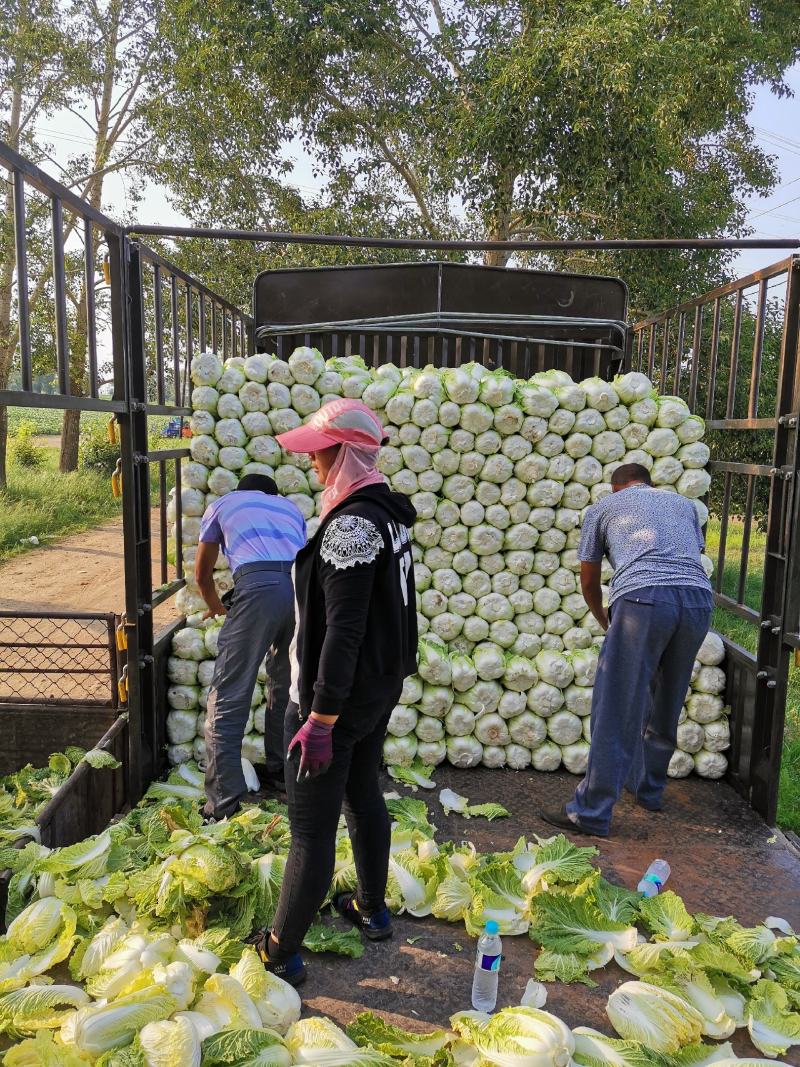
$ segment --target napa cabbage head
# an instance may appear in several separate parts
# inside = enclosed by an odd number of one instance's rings
[[[138,1036],[137,1043],[146,1067],[200,1067],[202,1057],[200,1040],[192,1024],[187,1019],[177,1019],[172,1021],[164,1020],[146,1024]]]
[[[371,1049],[362,1049],[331,1021],[325,1018],[311,1018],[294,1022],[285,1039],[294,1064],[323,1064],[327,1067],[397,1067],[397,1061],[392,1057]]]
[[[231,977],[237,979],[255,1004],[261,1019],[262,1025],[284,1035],[292,1024],[300,1018],[301,1002],[299,995],[293,987],[279,977],[266,971],[260,959],[254,949],[247,947],[237,964],[230,970]]]
[[[703,1028],[703,1017],[698,1011],[681,998],[665,989],[645,982],[625,982],[613,992],[608,1000],[606,1009],[610,1022],[619,1035],[624,1039],[638,1042],[658,1053],[675,1053],[683,1046],[699,1042]]]
[[[452,1028],[488,1062],[509,1067],[569,1067],[575,1047],[572,1031],[559,1019],[550,1013],[530,1007],[506,1007],[490,1017],[480,1013],[460,1012],[450,1019]]]

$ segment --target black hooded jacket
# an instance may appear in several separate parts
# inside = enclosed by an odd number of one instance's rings
[[[370,485],[352,494],[325,517],[316,533],[295,560],[295,589],[299,616],[297,620],[297,657],[299,664],[299,712],[304,719],[311,711],[346,718],[349,708],[384,703],[400,692],[404,677],[416,671],[417,643],[416,597],[409,530],[417,516],[407,497],[390,491],[386,485]]]

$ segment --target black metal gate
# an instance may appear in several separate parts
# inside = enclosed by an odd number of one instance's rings
[[[190,453],[187,447],[149,449],[148,419],[155,416],[183,419],[192,412],[187,405],[188,371],[192,355],[208,345],[228,356],[248,352],[252,334],[250,317],[142,243],[132,240],[124,230],[0,141],[0,167],[13,191],[13,215],[0,252],[14,259],[15,358],[12,367],[16,387],[0,391],[0,406],[105,412],[119,429],[120,458],[114,484],[121,489],[124,545],[125,609],[117,629],[117,644],[124,656],[115,685],[120,707],[127,710],[127,799],[134,804],[163,764],[163,671],[171,630],[155,639],[152,611],[182,588],[180,461]],[[29,274],[35,245],[38,289],[42,287],[53,317],[53,392],[36,390]],[[68,306],[70,276],[83,283],[84,315],[74,332],[83,331],[83,345],[70,336]],[[175,493],[175,557],[171,564],[166,527],[170,466]],[[151,496],[157,496],[160,549],[155,575],[151,561]],[[113,382],[111,397],[100,396],[99,373],[105,344]],[[26,711],[32,721],[45,705],[30,703]],[[105,276],[101,309],[97,297],[97,278]],[[49,246],[49,265],[41,266],[42,246]]]
[[[728,640],[728,697],[732,707],[733,731],[729,780],[771,824],[776,815],[790,656],[800,648],[800,512],[798,432],[800,413],[800,257],[794,256],[635,325],[633,366],[651,376],[661,393],[681,395],[706,421],[712,457],[710,465],[721,491],[718,501],[720,520],[714,582],[716,604],[760,627],[756,656]],[[757,588],[753,589],[751,560],[763,539],[763,577]]]

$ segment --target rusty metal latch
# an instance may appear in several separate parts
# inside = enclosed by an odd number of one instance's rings
[[[111,483],[112,495],[118,499],[122,496],[122,462],[120,457],[116,463],[115,469],[111,477]]]
[[[128,700],[128,667],[126,664],[123,668],[122,674],[118,680],[118,693],[120,704],[127,704]]]

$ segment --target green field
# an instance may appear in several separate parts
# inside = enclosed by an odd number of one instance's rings
[[[63,421],[63,413],[60,409],[38,408],[27,408],[13,407],[8,410],[9,434],[13,436],[21,424],[28,423],[32,425],[34,435],[60,435]],[[109,420],[109,415],[104,412],[86,411],[81,414],[81,428],[86,429],[95,425],[106,426]]]
[[[800,833],[800,668],[793,661],[790,668],[787,698],[787,712],[779,795],[778,824],[784,828]],[[747,605],[757,610],[760,606],[765,549],[765,536],[753,528],[748,561],[744,600]],[[758,639],[757,626],[721,608],[715,608],[713,620],[713,627],[749,651],[755,653]],[[736,597],[744,529],[741,521],[731,520],[728,526],[726,549],[726,564],[723,574],[723,593]],[[718,519],[711,517],[707,533],[707,552],[716,561],[720,530]]]
[[[33,548],[28,539],[33,536],[46,543],[97,525],[119,514],[122,502],[112,497],[109,478],[95,471],[81,470],[65,475],[58,473],[58,449],[43,447],[44,459],[39,468],[22,468],[12,461],[9,465],[7,490],[0,492],[0,562]]]

